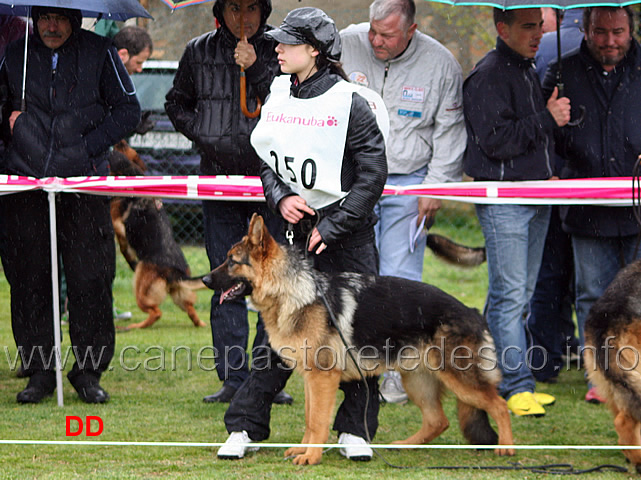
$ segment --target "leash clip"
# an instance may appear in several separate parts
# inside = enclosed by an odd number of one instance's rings
[[[290,246],[293,245],[293,241],[294,237],[293,227],[291,223],[288,223],[288,225],[287,229],[285,233],[285,236]]]

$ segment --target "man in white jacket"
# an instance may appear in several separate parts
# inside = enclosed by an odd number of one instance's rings
[[[436,40],[416,29],[414,0],[374,0],[370,7],[370,22],[349,26],[340,33],[343,46],[341,61],[352,82],[371,88],[382,96],[390,116],[390,131],[386,144],[389,175],[386,184],[401,185],[430,184],[462,180],[462,159],[467,139],[463,116],[462,85],[463,80],[461,68],[454,56]],[[380,219],[376,227],[376,239],[380,257],[380,274],[396,276],[421,281],[426,240],[426,235],[420,233],[416,241],[410,240],[411,233],[424,224],[429,227],[441,205],[441,200],[414,196],[390,196],[381,198],[375,210]],[[404,403],[407,399],[397,374],[385,376],[380,390],[387,402]]]

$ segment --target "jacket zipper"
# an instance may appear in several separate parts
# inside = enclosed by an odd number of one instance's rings
[[[523,73],[530,90],[529,97],[530,102],[533,112],[536,113],[536,108],[533,97],[534,95],[534,86],[532,80],[529,76],[527,70],[523,72]],[[551,167],[548,149],[549,143],[549,138],[546,134],[544,144],[544,151],[547,170],[550,177],[551,177],[553,172]]]
[[[384,97],[383,93],[384,93],[385,86],[389,71],[390,64],[388,63],[390,62],[386,62],[385,64],[384,75],[381,90],[380,94],[382,99]]]
[[[46,176],[53,153],[53,149],[54,137],[53,133],[56,122],[56,117],[53,113],[53,106],[56,95],[55,86],[55,78],[57,70],[57,62],[59,58],[56,52],[52,51],[51,62],[51,81],[49,91],[49,98],[52,116],[50,131],[49,145],[43,173]]]

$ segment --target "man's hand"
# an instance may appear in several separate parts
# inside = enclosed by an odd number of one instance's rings
[[[247,69],[253,65],[257,58],[253,45],[248,42],[246,37],[243,37],[238,43],[234,53],[235,60],[238,65],[244,69]]]
[[[297,195],[291,195],[283,198],[278,204],[278,208],[283,218],[288,222],[294,224],[298,223],[303,218],[305,213],[309,213],[311,215],[315,215],[314,210],[307,206],[306,201],[301,197]]]
[[[22,112],[20,111],[13,111],[10,116],[9,118],[9,122],[11,134],[13,134],[13,131],[14,125],[18,117]]]
[[[558,98],[558,87],[555,87],[553,92],[547,103],[547,108],[553,117],[556,123],[559,127],[563,127],[570,121],[571,111],[570,100],[566,97]]]
[[[442,204],[441,200],[437,199],[430,198],[424,197],[418,197],[418,214],[417,227],[419,226],[423,218],[425,218],[425,224],[429,226],[433,221],[439,209],[441,208]]]

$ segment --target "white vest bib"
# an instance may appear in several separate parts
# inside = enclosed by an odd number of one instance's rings
[[[357,92],[367,99],[376,114],[379,127],[386,138],[389,127],[389,119],[381,98],[373,91],[341,81],[320,96],[304,99],[295,98],[290,95],[290,76],[283,75],[275,78],[271,86],[269,99],[262,107],[260,120],[252,132],[251,143],[257,153],[295,193],[303,198],[310,207],[317,209],[325,207],[345,197],[350,192],[341,190],[341,170],[353,93]],[[384,118],[379,119],[380,112]]]

